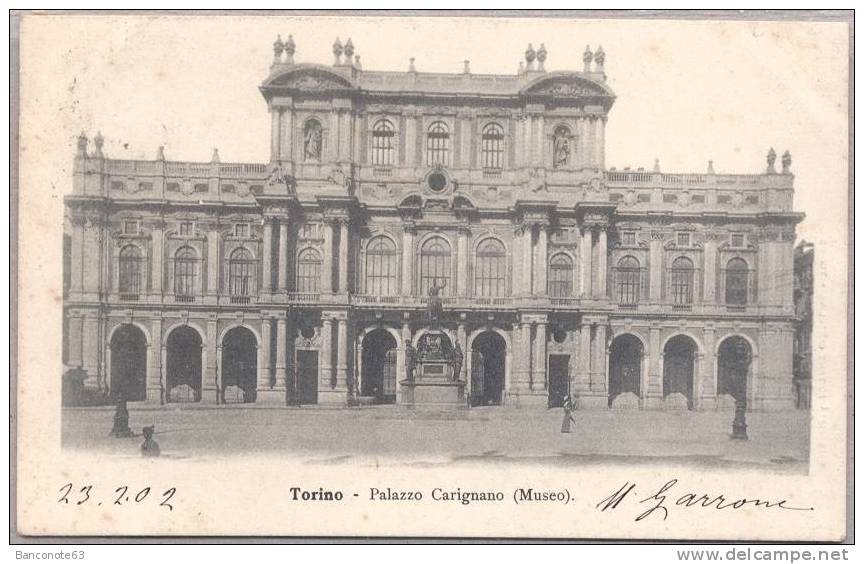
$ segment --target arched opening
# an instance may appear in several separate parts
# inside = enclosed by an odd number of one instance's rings
[[[477,247],[474,269],[474,288],[476,296],[485,297],[498,297],[506,295],[507,264],[507,254],[504,246],[498,239],[487,238]]]
[[[361,396],[372,398],[375,403],[394,403],[396,399],[396,381],[397,377],[396,364],[396,340],[387,330],[379,328],[366,335],[363,340],[362,351]]]
[[[664,362],[663,387],[664,399],[673,394],[681,394],[686,398],[688,408],[692,408],[694,383],[695,362],[697,351],[697,345],[691,338],[684,335],[677,335],[669,340],[664,347]]]
[[[729,395],[738,400],[746,400],[747,382],[752,356],[751,346],[747,340],[739,336],[733,336],[724,340],[719,347],[718,360],[718,395]]]
[[[490,330],[479,334],[472,343],[472,356],[471,389],[470,402],[472,406],[501,405],[504,387],[506,356],[506,341],[497,333]]]
[[[382,236],[376,236],[368,242],[366,249],[365,272],[365,293],[378,296],[392,296],[398,293],[398,268],[399,254],[395,245],[389,238]]]
[[[222,395],[225,403],[253,403],[256,399],[257,369],[257,339],[252,331],[244,327],[235,327],[228,332],[223,339],[222,346],[222,358],[221,371]]]
[[[450,280],[451,250],[449,243],[441,237],[433,237],[424,242],[421,248],[420,259],[420,291],[422,295],[428,295],[430,288],[435,287],[442,288],[441,295],[451,295],[448,285]]]
[[[167,340],[167,401],[171,403],[199,402],[201,395],[202,371],[202,344],[200,336],[197,331],[188,326],[182,326],[173,330]]]
[[[625,334],[617,337],[613,340],[610,349],[609,388],[609,406],[611,406],[616,396],[623,393],[631,393],[641,398],[641,370],[643,354],[643,347],[641,341],[633,335]]]
[[[146,399],[146,364],[147,346],[146,339],[141,329],[132,324],[124,324],[115,331],[110,342],[111,358],[111,393],[116,397],[122,397],[129,401],[142,401]]]

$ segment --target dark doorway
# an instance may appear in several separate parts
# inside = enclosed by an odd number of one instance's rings
[[[168,338],[167,347],[167,401],[175,403],[195,402],[199,401],[201,396],[202,368],[202,342],[198,332],[188,326],[181,326],[172,331]]]
[[[614,339],[610,348],[609,389],[609,406],[611,406],[615,397],[622,393],[632,393],[641,398],[641,367],[643,355],[643,347],[641,341],[633,335],[626,334],[618,336]]]
[[[130,401],[142,401],[146,399],[146,362],[147,348],[146,339],[141,329],[131,324],[124,324],[115,331],[112,337],[110,345],[111,353],[111,393],[115,396],[121,396]]]
[[[549,356],[549,384],[548,407],[552,408],[557,407],[563,407],[565,398],[570,394],[569,383],[569,366],[570,356],[568,355],[554,354]]]
[[[694,368],[697,346],[691,338],[683,335],[678,335],[669,340],[664,348],[664,359],[663,392],[665,397],[673,393],[680,393],[688,399],[688,405],[692,410],[694,375]]]
[[[472,356],[472,363],[479,361],[480,366],[472,366],[471,406],[488,405],[501,405],[503,395],[506,359],[506,343],[502,337],[493,331],[485,331],[475,338],[472,345],[472,351],[480,354]]]
[[[718,362],[718,395],[728,394],[737,400],[746,400],[747,382],[752,356],[751,347],[745,338],[734,336],[724,340],[719,347]]]
[[[374,399],[375,403],[396,403],[396,341],[386,329],[376,329],[365,336],[363,340],[362,355],[361,396]]]
[[[318,351],[299,350],[296,352],[297,360],[297,401],[301,404],[317,404],[318,377]]]
[[[242,327],[235,327],[228,332],[223,339],[222,356],[222,371],[221,378],[223,399],[225,403],[254,403],[256,398],[257,374],[257,339],[250,329]]]

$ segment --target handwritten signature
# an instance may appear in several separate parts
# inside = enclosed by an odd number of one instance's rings
[[[814,507],[796,507],[789,505],[787,499],[775,500],[729,496],[725,494],[713,494],[689,492],[678,493],[683,488],[677,487],[678,479],[671,479],[653,494],[643,499],[638,499],[635,483],[626,482],[616,491],[596,504],[595,508],[603,512],[617,509],[625,500],[636,499],[641,508],[648,507],[634,519],[637,523],[653,515],[662,516],[663,521],[667,519],[671,508],[678,507],[720,510],[737,510],[747,507],[756,507],[762,509],[775,509],[797,511],[813,511]]]

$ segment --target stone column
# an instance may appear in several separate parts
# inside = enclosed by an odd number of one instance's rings
[[[146,385],[146,401],[149,403],[164,403],[164,392],[162,358],[162,322],[161,318],[152,319],[151,326],[151,343],[149,349],[149,354]]]
[[[287,293],[287,273],[288,243],[288,227],[287,222],[283,218],[279,223],[279,243],[278,264],[277,285],[279,293]]]
[[[322,292],[324,294],[333,294],[333,229],[332,224],[329,220],[325,220],[323,225],[324,227],[324,247],[323,251]]]
[[[332,388],[332,378],[333,374],[332,363],[332,331],[333,319],[327,316],[322,316],[320,361],[319,364],[320,375],[319,380],[319,396],[321,392],[329,392]]]
[[[464,375],[467,364],[466,360],[468,355],[467,340],[465,325],[462,321],[457,326],[457,340],[463,352],[464,360],[463,358],[462,373],[453,375],[454,379],[466,380],[467,379]]]
[[[588,142],[588,120],[584,117],[580,117],[577,122],[578,139],[577,140],[577,153],[575,156],[578,160],[578,168],[582,169],[589,165],[590,161]]]
[[[415,151],[416,127],[417,119],[413,113],[411,113],[406,115],[405,124],[405,132],[400,132],[404,137],[404,162],[407,168],[411,168],[415,166]]]
[[[337,339],[338,341],[337,350],[336,383],[335,388],[340,391],[347,391],[348,359],[349,346],[348,339],[348,323],[347,314],[343,314],[338,318],[337,325]]]
[[[532,389],[536,392],[541,392],[547,390],[547,376],[546,372],[547,368],[546,349],[546,328],[547,322],[544,320],[538,320],[535,326],[535,337],[532,358]]]
[[[259,400],[262,393],[271,389],[271,345],[272,341],[271,328],[271,319],[265,316],[262,320],[261,327],[261,343],[259,344],[261,364],[258,371],[257,380],[257,393]]]
[[[272,253],[273,225],[271,217],[265,217],[263,232],[262,267],[262,292],[265,296],[271,294],[273,289],[272,284],[272,265],[271,263]]]
[[[101,376],[99,359],[101,346],[99,342],[99,315],[97,311],[86,311],[83,318],[82,335],[82,363],[83,369],[88,373],[84,384],[89,388],[100,388],[102,380]]]
[[[587,127],[588,137],[587,135],[588,153],[588,161],[585,165],[591,168],[597,168],[596,155],[597,155],[596,150],[596,116],[590,116],[588,120]]]
[[[547,155],[545,149],[545,119],[543,114],[539,114],[536,121],[535,142],[535,157],[534,162],[536,166],[542,167],[546,166]]]
[[[514,381],[512,386],[513,392],[518,394],[527,392],[530,388],[531,350],[531,325],[526,319],[522,319],[519,323],[517,346],[518,351],[517,356],[519,360],[513,374]]]
[[[715,327],[707,323],[703,330],[704,353],[699,371],[701,384],[699,398],[699,409],[706,410],[712,410],[716,408],[717,392],[717,382],[716,378],[717,360],[715,349]]]
[[[662,294],[663,246],[663,233],[658,230],[651,231],[651,239],[649,253],[649,277],[649,298],[651,303],[659,303],[662,298]]]
[[[152,257],[151,284],[152,292],[157,301],[161,300],[164,276],[163,269],[163,242],[164,224],[160,221],[153,226],[151,231],[152,239],[151,253]]]
[[[83,367],[83,361],[82,350],[83,344],[83,320],[79,312],[70,311],[65,314],[69,316],[68,343],[69,353],[68,362],[71,367]]]
[[[219,292],[220,285],[219,276],[219,263],[220,259],[219,252],[219,234],[217,225],[213,225],[209,230],[207,237],[208,250],[207,255],[207,292],[208,296],[215,297]]]
[[[280,312],[280,316],[277,319],[277,323],[275,372],[275,380],[273,390],[284,390],[286,379],[286,356],[287,328],[287,320],[284,314]]]
[[[582,229],[580,256],[580,284],[581,294],[583,298],[589,298],[592,294],[592,285],[591,281],[592,275],[592,231],[587,226]]]
[[[714,304],[716,300],[717,274],[716,270],[717,252],[717,241],[718,235],[716,232],[708,231],[705,236],[704,255],[703,282],[703,301],[708,304]]]
[[[277,108],[270,106],[271,122],[271,161],[281,160],[280,149],[280,138],[281,116],[281,111]]]
[[[595,298],[605,298],[607,294],[606,272],[607,268],[607,233],[605,228],[600,228],[598,231],[597,258],[598,262],[596,272],[596,285],[594,289]]]
[[[221,392],[218,387],[217,377],[218,378],[217,366],[218,350],[221,349],[218,342],[217,323],[215,314],[210,314],[206,327],[206,341],[204,349],[206,361],[203,363],[205,367],[202,377],[201,403],[218,403]]]
[[[340,228],[338,268],[338,293],[348,293],[348,258],[349,228],[347,219],[339,222]]]
[[[413,236],[413,227],[407,225],[403,225],[402,252],[402,274],[401,278],[402,286],[402,295],[409,296],[413,294],[413,259],[414,255]]]
[[[466,296],[469,294],[468,287],[469,281],[468,277],[469,253],[470,255],[468,236],[469,232],[467,228],[460,228],[458,232],[457,250],[458,258],[457,287],[456,296]]]
[[[80,294],[83,290],[83,282],[84,266],[83,259],[84,237],[84,231],[83,218],[78,216],[74,216],[71,221],[71,258],[70,263],[71,275],[70,293],[73,295]]]
[[[606,117],[598,117],[595,122],[596,129],[594,143],[595,153],[594,162],[598,169],[602,170],[604,169],[605,143],[605,125]]]
[[[280,112],[281,116],[280,149],[280,160],[290,161],[294,160],[293,149],[293,114],[291,109],[288,108]]]
[[[548,256],[548,227],[542,224],[538,226],[538,238],[537,251],[535,255],[536,260],[535,265],[535,281],[534,294],[543,296],[547,294],[547,278]]]
[[[522,279],[522,289],[524,295],[529,296],[532,294],[533,282],[533,225],[526,225],[522,237],[523,264]]]
[[[592,331],[591,325],[589,319],[583,318],[581,321],[579,331],[579,351],[573,392],[576,398],[578,408],[591,407],[597,402],[592,403],[590,395],[590,365],[591,353]]]
[[[606,373],[607,356],[606,355],[606,326],[604,322],[600,322],[595,326],[593,360],[593,367],[591,379],[591,385],[592,395],[596,395],[605,397],[607,392]]]
[[[652,324],[649,330],[648,371],[645,389],[643,393],[645,397],[644,404],[646,408],[658,408],[662,406],[663,393],[662,388],[661,358],[660,341],[661,341],[660,328],[658,324]]]

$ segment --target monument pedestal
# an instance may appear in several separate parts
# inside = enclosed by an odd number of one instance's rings
[[[430,407],[467,408],[464,390],[466,384],[462,381],[450,381],[443,379],[439,380],[432,380],[418,381],[404,380],[400,382],[401,388],[401,404],[410,407]]]

